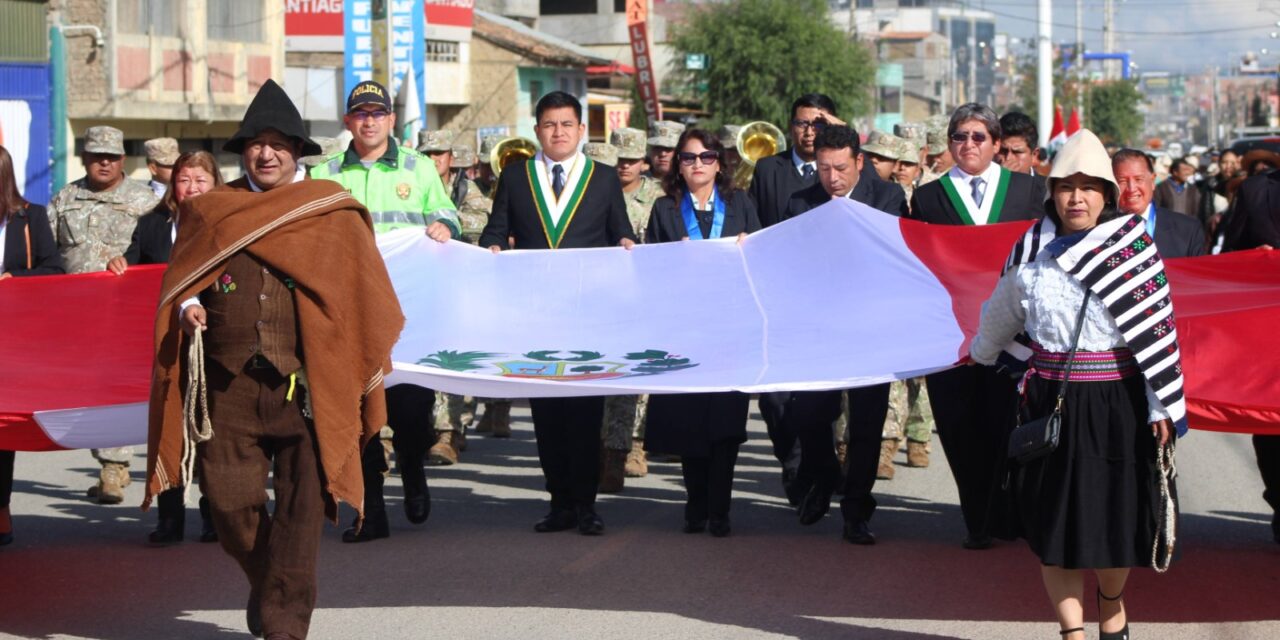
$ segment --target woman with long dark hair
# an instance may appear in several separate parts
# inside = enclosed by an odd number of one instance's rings
[[[648,410],[645,445],[646,451],[680,455],[687,495],[684,532],[698,533],[709,529],[712,536],[723,537],[730,534],[729,512],[733,474],[740,444],[745,441],[749,396],[735,392],[651,396]],[[677,143],[674,170],[666,175],[662,184],[667,195],[654,202],[644,241],[650,243],[737,237],[740,243],[747,234],[761,228],[754,204],[745,192],[734,190],[731,174],[723,167],[724,149],[717,137],[702,129],[685,130]]]
[[[18,191],[12,157],[5,147],[0,146],[0,284],[8,278],[65,273],[45,208],[27,201]],[[0,451],[0,547],[13,542],[13,532],[9,506],[12,491],[15,453],[11,451]]]
[[[1181,366],[1169,287],[1162,261],[1141,217],[1120,214],[1116,206],[1119,191],[1106,150],[1092,133],[1084,129],[1061,149],[1049,176],[1046,215],[1015,247],[1008,267],[983,310],[978,335],[971,347],[972,360],[990,365],[1020,332],[1029,337],[1034,354],[1024,393],[1023,420],[1058,419],[1061,429],[1056,447],[1043,447],[1041,457],[1011,463],[1010,477],[1020,532],[1042,564],[1042,578],[1060,624],[1062,638],[1084,639],[1083,581],[1086,570],[1096,575],[1100,639],[1128,639],[1127,615],[1122,597],[1131,568],[1150,565],[1162,572],[1171,560],[1177,507],[1171,470],[1175,432],[1186,428]]]

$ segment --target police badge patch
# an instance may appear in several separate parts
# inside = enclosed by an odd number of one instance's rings
[[[411,186],[407,183],[399,183],[396,188],[396,192],[399,198],[403,200],[408,200],[410,196],[411,192]]]

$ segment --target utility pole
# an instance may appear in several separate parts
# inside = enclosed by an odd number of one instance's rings
[[[1084,93],[1085,77],[1084,54],[1083,19],[1083,0],[1076,0],[1076,39],[1075,55],[1076,97],[1076,110],[1083,123],[1084,113]]]
[[[1218,124],[1218,78],[1219,72],[1218,67],[1210,67],[1211,79],[1211,90],[1210,94],[1211,98],[1207,144],[1212,147],[1217,147],[1219,143]]]
[[[1114,13],[1114,0],[1105,0],[1104,9],[1104,27],[1103,25],[1104,52],[1110,54],[1115,52]],[[1114,68],[1116,61],[1107,59],[1104,63],[1106,72],[1105,76],[1107,80],[1115,80],[1117,75]]]
[[[1053,126],[1053,91],[1052,82],[1053,64],[1051,48],[1052,28],[1052,0],[1038,0],[1038,7],[1038,125],[1040,137],[1039,146],[1046,146]]]

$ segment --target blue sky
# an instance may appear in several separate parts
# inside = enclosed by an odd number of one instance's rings
[[[1270,32],[1280,32],[1280,0],[1116,0],[1116,49],[1132,52],[1140,70],[1199,72],[1214,64],[1224,68],[1232,64],[1246,51],[1260,52],[1264,48],[1271,50],[1261,61],[1272,66],[1280,61],[1280,39],[1270,39]],[[1037,0],[968,0],[969,7],[987,10],[997,14],[997,29],[1016,37],[1033,37],[1036,31]],[[1076,0],[1053,0],[1053,38],[1055,42],[1073,41],[1075,37]],[[1086,51],[1102,51],[1103,0],[1083,0]]]

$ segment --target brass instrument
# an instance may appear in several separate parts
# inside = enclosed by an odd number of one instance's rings
[[[538,150],[537,144],[532,140],[518,136],[513,136],[501,140],[493,146],[488,160],[495,179],[501,174],[502,170],[512,162],[525,161],[535,156]]]
[[[735,171],[733,178],[735,186],[740,189],[747,189],[751,182],[755,166],[758,161],[787,149],[784,133],[777,127],[770,123],[762,121],[755,121],[742,126],[737,135],[736,146],[741,159]]]

